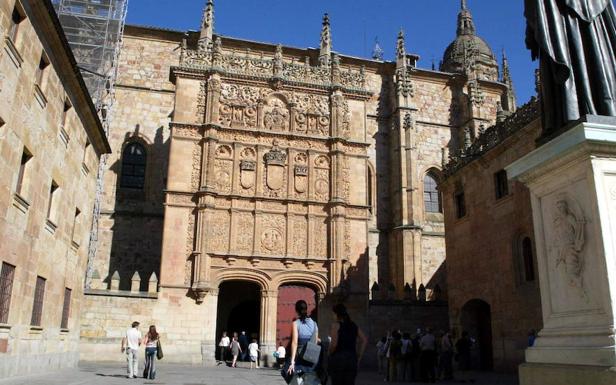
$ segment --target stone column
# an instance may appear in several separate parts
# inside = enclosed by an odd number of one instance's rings
[[[273,354],[277,347],[276,335],[277,315],[277,310],[278,290],[262,290],[261,295],[261,328],[259,341],[261,353],[261,365],[268,367],[273,367],[274,363]]]
[[[519,368],[521,385],[616,384],[616,348],[614,327],[616,319],[616,118],[588,117],[575,127],[509,166],[507,170],[510,177],[518,179],[530,187],[538,263],[544,325],[534,346],[526,351],[526,363]]]
[[[219,289],[211,289],[206,292],[202,306],[206,306],[205,313],[207,316],[204,322],[205,324],[203,329],[205,330],[204,337],[201,347],[202,361],[204,366],[213,367],[217,365],[215,357],[218,336],[216,336],[217,310]]]

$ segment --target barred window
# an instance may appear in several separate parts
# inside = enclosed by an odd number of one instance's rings
[[[68,329],[68,325],[70,314],[70,310],[71,298],[72,290],[68,288],[65,288],[64,297],[64,301],[62,315],[61,325],[61,329]]]
[[[127,145],[123,152],[122,163],[121,188],[144,189],[146,163],[146,152],[144,146],[138,143],[134,142]]]
[[[6,263],[2,263],[2,267],[0,271],[0,323],[6,324],[8,321],[11,299],[12,289],[14,278],[15,270],[15,266]]]
[[[32,310],[31,325],[34,326],[41,326],[42,313],[43,307],[44,295],[46,282],[45,278],[38,276],[37,279],[35,288],[33,308]]]
[[[425,211],[429,213],[442,213],[442,208],[440,196],[440,192],[438,190],[436,179],[433,174],[429,173],[424,177],[424,199]]]

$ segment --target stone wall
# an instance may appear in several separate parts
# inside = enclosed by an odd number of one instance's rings
[[[465,307],[471,300],[479,300],[488,305],[491,311],[491,327],[494,368],[501,371],[514,371],[524,360],[524,351],[527,345],[527,335],[531,329],[540,330],[542,323],[536,260],[533,267],[535,274],[533,281],[526,281],[521,252],[521,242],[526,236],[533,240],[534,251],[533,223],[529,190],[518,182],[509,182],[509,195],[496,200],[494,174],[534,149],[534,141],[541,129],[538,119],[513,133],[484,153],[476,156],[464,166],[458,168],[441,186],[444,198],[447,254],[447,275],[451,325],[460,332],[465,328]],[[454,195],[462,191],[465,195],[467,216],[457,219]],[[504,132],[498,125],[489,130]]]
[[[0,2],[0,160],[0,264],[11,264],[14,268],[7,323],[0,323],[0,378],[70,367],[77,365],[83,286],[95,194],[96,172],[101,154],[107,151],[108,146],[86,89],[79,86],[75,68],[71,64],[67,47],[60,40],[60,33],[43,1],[23,1],[18,9],[24,18],[19,25],[16,37],[9,37],[9,24],[16,1],[11,0]],[[37,277],[45,278],[40,325],[32,318]],[[70,291],[68,324],[62,325],[66,288]],[[40,77],[36,74],[44,51],[50,62]],[[20,188],[20,166],[24,151],[31,156],[23,168]],[[71,105],[63,119],[67,97]],[[51,199],[52,182],[57,187]]]

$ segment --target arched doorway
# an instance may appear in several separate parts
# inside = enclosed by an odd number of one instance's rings
[[[261,289],[259,285],[255,283],[246,281],[227,281],[220,284],[219,289],[217,317],[216,336],[218,342],[223,332],[227,332],[230,337],[235,333],[246,332],[247,337],[252,338],[259,338],[260,331],[261,309]]]
[[[315,290],[308,286],[300,284],[286,284],[279,287],[278,294],[276,336],[276,343],[282,342],[286,347],[290,342],[292,322],[297,318],[295,310],[295,304],[298,300],[302,299],[306,301],[308,305],[308,310],[312,319],[317,320],[318,314],[317,296]]]
[[[492,338],[491,315],[491,309],[489,304],[484,301],[478,299],[474,299],[466,303],[462,308],[460,321],[463,331],[467,331],[472,338],[476,339],[476,353],[473,358],[473,367],[483,370],[491,370],[493,367],[493,351]]]

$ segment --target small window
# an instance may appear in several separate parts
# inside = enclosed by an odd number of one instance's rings
[[[507,174],[505,170],[501,170],[494,174],[495,192],[497,200],[501,199],[509,195],[509,190],[508,179]]]
[[[41,326],[42,313],[43,307],[44,296],[46,281],[45,279],[39,276],[37,277],[34,295],[34,299],[32,312],[31,323],[32,326]]]
[[[47,217],[48,219],[52,219],[52,214],[54,202],[54,198],[57,192],[59,187],[55,181],[52,181],[52,183],[50,189],[48,205]]]
[[[436,178],[431,173],[427,173],[424,178],[424,205],[426,213],[442,213],[442,208],[440,194],[438,190]]]
[[[42,53],[39,64],[35,76],[36,85],[37,84],[42,91],[43,88],[43,84],[46,78],[47,69],[49,66],[49,60],[46,55],[45,53]]]
[[[32,156],[27,149],[23,149],[22,156],[18,176],[16,188],[16,192],[22,195],[24,182],[27,176],[28,166],[27,168],[29,162],[32,158]]]
[[[15,6],[13,10],[12,15],[10,27],[8,36],[13,41],[11,42],[16,43],[18,37],[20,24],[25,18],[25,17],[21,11],[19,10],[17,6]]]
[[[6,263],[2,263],[2,267],[0,271],[0,324],[4,324],[8,323],[8,318],[10,309],[12,290],[14,278],[15,270],[15,266]]]
[[[72,106],[69,99],[67,98],[66,97],[64,104],[64,106],[61,119],[61,126],[66,130],[67,127],[66,126],[67,124],[68,114],[72,107]]]
[[[526,282],[531,282],[535,280],[535,276],[534,259],[532,243],[531,239],[529,237],[525,237],[522,242],[522,256],[524,268],[524,278]]]
[[[465,196],[464,192],[460,192],[455,195],[455,203],[457,218],[459,219],[465,217],[467,213],[466,209]]]
[[[123,152],[122,163],[121,188],[144,189],[146,163],[146,154],[145,149],[141,144],[133,142],[127,145]]]
[[[61,329],[68,329],[68,325],[70,314],[70,310],[71,298],[72,290],[68,288],[65,288],[64,297],[63,309],[62,314],[61,325]]]
[[[80,220],[80,216],[81,212],[77,207],[75,210],[75,214],[73,224],[71,238],[75,243],[76,241],[75,237],[79,238],[79,233],[78,229]]]

